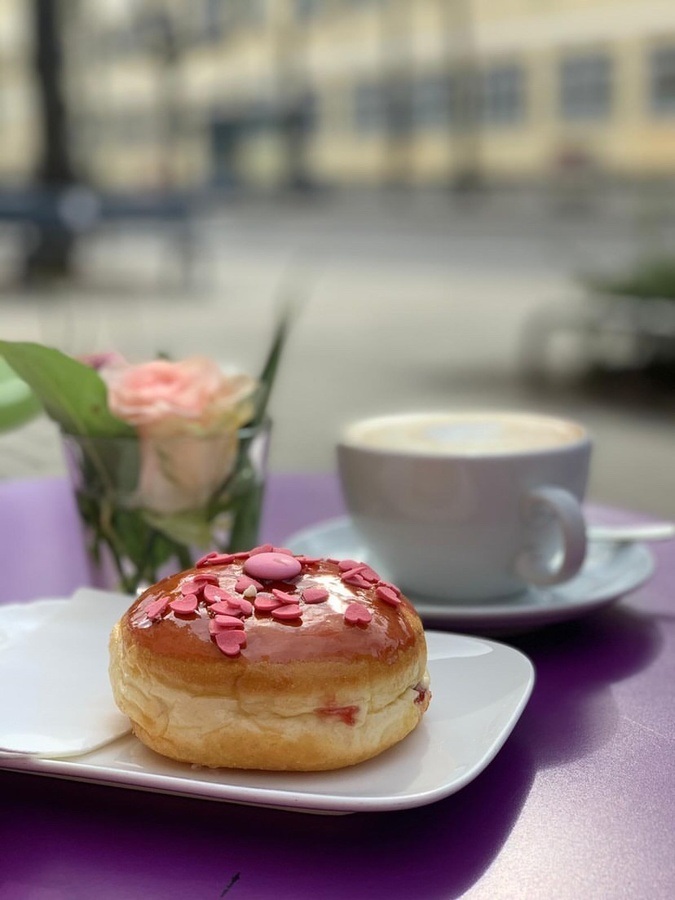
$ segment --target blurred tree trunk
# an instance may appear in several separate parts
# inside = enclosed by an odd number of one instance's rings
[[[62,9],[60,0],[32,0],[34,47],[34,68],[39,108],[41,148],[36,174],[36,188],[45,195],[44,212],[37,222],[26,249],[23,272],[24,281],[31,282],[67,277],[71,273],[74,245],[74,234],[59,214],[59,199],[75,180],[70,157],[67,114],[62,85]]]

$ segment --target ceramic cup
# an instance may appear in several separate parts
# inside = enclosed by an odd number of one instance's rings
[[[443,412],[389,415],[354,422],[346,428],[338,444],[338,467],[345,500],[356,528],[368,546],[373,563],[409,594],[457,603],[489,601],[521,593],[528,586],[554,585],[570,579],[580,570],[586,554],[586,530],[581,504],[587,484],[592,440],[582,425],[565,419],[520,412]]]

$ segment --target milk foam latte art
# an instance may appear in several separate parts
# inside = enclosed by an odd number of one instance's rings
[[[530,585],[549,585],[567,581],[579,571],[586,553],[585,523],[581,504],[586,489],[592,443],[584,426],[570,420],[527,412],[440,411],[375,417],[348,424],[338,445],[338,467],[347,508],[375,563],[414,597],[451,602],[484,602],[522,593]]]
[[[346,443],[404,453],[408,452],[435,455],[461,454],[480,455],[497,455],[549,448],[577,442],[585,438],[585,429],[575,422],[529,414],[479,413],[430,413],[381,417],[350,425],[343,436]]]

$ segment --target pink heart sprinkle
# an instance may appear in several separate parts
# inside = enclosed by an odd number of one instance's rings
[[[231,601],[233,598],[224,590],[218,586],[209,583],[209,584],[204,585],[203,591],[204,599],[207,603],[213,603],[227,601]]]
[[[349,569],[342,571],[341,578],[349,577],[354,574],[359,574],[365,571],[368,567],[364,564],[357,564],[357,565]]]
[[[282,604],[271,611],[272,617],[279,620],[291,620],[301,618],[302,613],[299,605],[295,604]]]
[[[354,586],[366,589],[372,585],[359,573],[355,572],[356,573],[343,575],[341,579],[344,583]]]
[[[360,603],[356,602],[351,602],[345,610],[344,617],[345,621],[349,624],[356,625],[368,625],[372,619],[372,614],[369,609]]]
[[[243,574],[237,581],[234,587],[235,591],[241,594],[243,594],[248,587],[253,586],[258,590],[262,590],[262,584]]]
[[[181,614],[190,614],[196,611],[198,603],[198,597],[194,594],[190,594],[178,599],[177,599],[169,603],[170,609],[176,613]]]
[[[244,626],[241,620],[235,617],[228,615],[218,615],[209,621],[209,631],[214,634],[224,630],[229,630],[233,629],[238,630],[243,630]]]
[[[212,560],[219,554],[215,551],[211,551],[200,558],[195,562],[195,567],[199,568],[205,566],[210,565]]]
[[[377,597],[386,603],[392,606],[398,606],[402,602],[399,596],[390,588],[383,585],[378,585],[375,592]]]
[[[215,585],[219,585],[219,580],[217,576],[213,573],[209,573],[207,572],[203,573],[199,572],[201,573],[196,573],[193,577],[193,581],[196,583],[207,583]]]
[[[313,557],[302,555],[298,555],[296,558],[304,565],[310,565],[315,564],[321,561],[321,557]]]
[[[278,553],[284,555],[292,556],[294,557],[295,555],[291,549],[284,547],[273,547],[271,552]]]
[[[271,612],[282,605],[280,600],[268,593],[259,593],[254,601],[254,607],[257,612]]]
[[[234,606],[239,610],[237,614],[243,617],[249,617],[253,612],[253,605],[250,601],[243,597],[233,598],[227,602]]]
[[[196,581],[186,581],[180,584],[180,590],[182,595],[197,594],[202,590],[203,584]]]
[[[351,559],[346,559],[338,561],[338,569],[343,572],[349,571],[349,570],[362,565],[358,561]]]
[[[380,586],[388,588],[392,591],[398,596],[402,595],[401,594],[401,590],[395,585],[389,582],[380,579],[378,583]]]
[[[249,557],[262,553],[265,553],[273,551],[274,547],[270,544],[263,544],[252,549],[249,553]]]
[[[303,590],[302,597],[305,602],[309,604],[321,603],[328,599],[330,593],[324,588],[320,587],[310,587]]]
[[[298,600],[298,595],[285,592],[279,589],[272,589],[273,596],[277,598],[282,604],[297,604]]]
[[[243,631],[233,630],[219,632],[215,634],[215,641],[220,651],[230,657],[235,657],[239,655],[242,647],[246,646],[246,637]]]
[[[149,619],[156,620],[160,618],[166,610],[169,604],[169,597],[159,597],[151,602],[147,607],[145,611]]]
[[[205,566],[220,565],[225,565],[231,563],[236,558],[236,554],[225,554],[214,551],[211,552],[202,557],[195,563],[195,567],[200,568]]]
[[[359,574],[370,583],[375,583],[379,581],[379,576],[370,566],[364,565],[360,570]]]
[[[240,616],[241,614],[238,606],[226,601],[222,601],[211,604],[208,610],[217,615]]]

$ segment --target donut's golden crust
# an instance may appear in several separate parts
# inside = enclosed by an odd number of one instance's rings
[[[194,613],[182,616],[169,610],[153,622],[145,614],[149,604],[161,597],[180,598],[180,586],[198,573],[217,574],[221,587],[232,594],[243,562],[184,571],[153,586],[135,602],[113,629],[110,642],[110,677],[117,706],[130,717],[135,734],[150,748],[174,759],[205,766],[307,771],[332,769],[357,763],[376,755],[404,738],[419,722],[431,698],[426,681],[426,646],[421,621],[405,597],[394,607],[378,598],[375,585],[365,588],[345,584],[335,561],[305,562],[302,573],[289,583],[264,583],[265,592],[277,587],[300,597],[304,587],[325,586],[330,595],[326,602],[302,605],[302,620],[278,622],[269,614],[255,613],[243,620],[246,644],[235,658],[223,655],[208,631],[211,616],[205,603]],[[355,600],[371,611],[372,619],[366,626],[345,622],[345,608]]]

